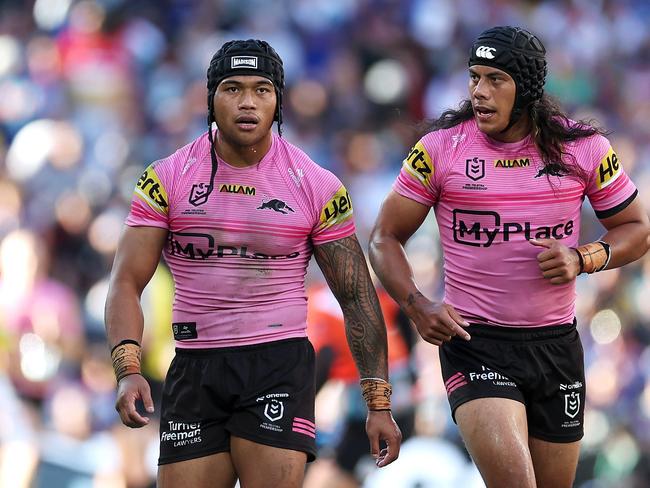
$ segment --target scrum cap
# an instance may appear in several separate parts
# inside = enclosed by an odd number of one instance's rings
[[[277,106],[274,120],[278,122],[279,130],[282,120],[282,93],[284,86],[284,72],[282,60],[275,50],[265,41],[253,39],[246,40],[235,40],[225,43],[213,56],[207,72],[208,103],[209,111],[208,122],[210,126],[213,121],[213,97],[220,82],[227,77],[242,75],[255,75],[265,77],[273,83],[277,97]]]
[[[547,71],[547,65],[545,57],[546,50],[540,40],[533,34],[522,28],[507,26],[499,26],[487,30],[480,34],[472,44],[468,66],[483,65],[494,67],[506,72],[514,79],[516,86],[516,96],[513,111],[513,116],[519,117],[522,110],[534,101],[541,99]]]

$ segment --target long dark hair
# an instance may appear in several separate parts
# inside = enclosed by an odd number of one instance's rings
[[[557,101],[545,93],[542,98],[532,103],[528,108],[528,114],[522,115],[530,117],[531,124],[531,131],[534,142],[540,153],[544,167],[548,169],[547,174],[565,174],[586,177],[585,171],[577,165],[574,155],[566,150],[566,144],[595,134],[608,135],[607,131],[598,126],[593,120],[570,121],[567,115],[560,107]],[[471,101],[466,99],[461,102],[458,109],[447,109],[439,117],[428,124],[427,132],[450,128],[474,117]]]

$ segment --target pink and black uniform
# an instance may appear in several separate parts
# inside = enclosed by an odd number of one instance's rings
[[[169,229],[169,237],[164,250],[164,257],[174,277],[175,297],[173,309],[174,334],[178,348],[210,348],[246,345],[306,336],[307,305],[303,280],[314,246],[350,236],[355,232],[350,198],[345,188],[333,174],[313,162],[300,150],[274,134],[271,148],[257,165],[237,169],[221,159],[212,194],[206,197],[211,168],[207,133],[167,158],[155,162],[146,169],[137,184],[127,224],[133,226],[151,226]]]
[[[212,193],[207,194],[211,173],[210,144],[206,133],[172,155],[150,165],[137,183],[127,225],[161,227],[169,231],[163,255],[174,277],[173,331],[178,349],[163,391],[160,465],[228,450],[230,434],[265,444],[305,451],[312,460],[315,452],[313,349],[306,338],[307,303],[304,286],[305,273],[314,247],[355,234],[351,198],[338,178],[316,164],[299,149],[274,134],[269,152],[255,165],[239,169],[220,159]],[[270,370],[268,360],[271,354],[285,358],[280,369]]]
[[[538,405],[530,413],[532,434],[551,441],[572,441],[582,436],[582,426],[575,416],[582,413],[584,398],[584,376],[582,356],[573,359],[581,368],[561,367],[562,358],[557,356],[547,372],[529,370],[524,373],[538,376],[518,378],[512,369],[494,370],[505,361],[517,361],[510,355],[503,359],[503,351],[489,347],[481,341],[517,341],[522,343],[521,355],[530,361],[531,351],[524,343],[542,342],[549,337],[565,337],[570,342],[579,341],[574,323],[575,307],[575,281],[562,285],[553,285],[542,276],[536,257],[544,249],[527,242],[532,239],[557,239],[571,248],[578,246],[581,206],[586,196],[599,218],[609,217],[624,209],[637,195],[637,189],[624,171],[616,154],[605,136],[595,135],[568,144],[566,150],[574,156],[582,176],[568,175],[557,166],[544,166],[530,135],[516,143],[499,143],[480,131],[473,118],[450,128],[427,133],[409,152],[393,188],[399,194],[434,209],[444,254],[445,289],[444,302],[450,304],[472,325],[468,330],[473,338],[469,343],[456,338],[440,347],[445,384],[453,410],[465,401],[482,396],[501,396],[524,401],[522,396],[544,395],[548,401],[524,402]],[[549,391],[539,389],[548,387],[547,374],[559,377]],[[564,413],[564,418],[552,413],[554,409]],[[470,343],[474,343],[473,351],[466,350]]]

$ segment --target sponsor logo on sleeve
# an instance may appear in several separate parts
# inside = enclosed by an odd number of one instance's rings
[[[419,141],[411,150],[403,162],[403,166],[407,172],[426,186],[430,185],[430,179],[434,171],[432,160],[421,141]]]
[[[168,198],[165,190],[152,164],[145,170],[138,181],[134,192],[136,196],[149,205],[153,209],[161,213],[166,214],[168,213]]]
[[[345,187],[342,184],[339,189],[329,201],[325,205],[321,211],[320,218],[321,228],[327,228],[340,223],[344,222],[352,217],[353,213],[353,209],[351,199]]]
[[[597,185],[599,189],[603,189],[613,183],[622,173],[620,163],[616,154],[610,146],[608,151],[601,161],[601,162],[596,171],[597,173]]]

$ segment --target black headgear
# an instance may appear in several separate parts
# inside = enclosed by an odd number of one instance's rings
[[[212,192],[218,164],[217,160],[212,130],[212,125],[215,121],[214,112],[214,96],[219,83],[224,79],[230,76],[247,75],[255,75],[265,77],[271,81],[275,89],[277,102],[274,119],[278,124],[278,132],[281,136],[282,112],[282,95],[284,87],[284,72],[282,60],[275,50],[265,41],[253,39],[246,40],[235,40],[227,42],[213,55],[207,73],[208,105],[208,133],[212,163],[211,177],[206,197]]]
[[[265,41],[251,39],[246,40],[236,40],[225,43],[213,56],[207,72],[208,104],[209,109],[208,122],[210,127],[214,120],[213,109],[213,100],[217,87],[222,80],[229,76],[248,75],[255,75],[265,77],[273,83],[277,98],[277,106],[274,120],[278,122],[278,130],[281,134],[282,112],[282,94],[284,87],[284,75],[283,62],[275,50]]]
[[[508,26],[499,26],[487,30],[480,34],[472,44],[468,66],[483,65],[495,67],[509,74],[515,82],[516,88],[516,97],[508,128],[518,120],[525,108],[535,101],[542,98],[547,70],[544,46],[538,38],[527,30],[521,28]]]

